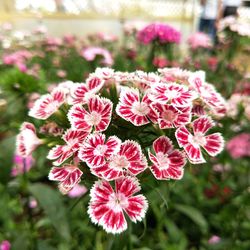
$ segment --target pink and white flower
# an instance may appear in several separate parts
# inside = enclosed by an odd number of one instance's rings
[[[32,154],[32,153],[38,146],[42,144],[42,140],[39,139],[36,134],[36,130],[34,125],[32,123],[24,122],[21,127],[20,129],[20,133],[17,136],[16,140],[16,144],[17,154],[20,156],[24,157],[24,158]]]
[[[177,108],[172,105],[166,104],[165,105],[158,103],[154,104],[153,105],[153,106],[159,114],[158,122],[160,129],[172,128],[187,124],[188,123],[191,121],[191,112],[192,108],[191,106],[180,108],[177,109]]]
[[[128,177],[122,177],[115,181],[115,191],[112,187],[109,182],[104,180],[96,182],[90,191],[90,195],[91,199],[89,205],[88,213],[90,216],[92,222],[101,226],[109,233],[116,234],[123,232],[127,229],[127,222],[125,218],[124,211],[133,222],[141,221],[145,216],[148,206],[146,198],[142,195],[133,195],[141,190],[138,182],[136,178]]]
[[[94,96],[90,98],[89,99],[87,104],[88,108],[88,112],[82,105],[76,105],[72,106],[72,107],[68,113],[68,118],[73,128],[76,129],[90,132],[93,128],[97,131],[101,132],[106,130],[111,120],[112,110],[113,105],[111,101],[109,99],[98,97],[100,96]]]
[[[96,68],[95,72],[92,74],[104,80],[108,80],[114,77],[115,74],[114,69],[112,69],[107,67],[104,67],[100,68]]]
[[[98,77],[94,76],[90,76],[86,81],[86,84],[82,83],[77,83],[73,86],[71,91],[72,101],[70,104],[86,104],[89,98],[93,96],[102,88],[104,84],[104,80]]]
[[[54,147],[50,150],[48,155],[47,158],[51,160],[56,160],[52,163],[57,166],[61,164],[72,156],[78,151],[80,146],[89,134],[88,132],[76,130],[68,129],[65,133],[62,138],[67,143],[64,145],[58,145]]]
[[[60,106],[64,103],[65,99],[65,93],[63,89],[61,88],[57,88],[53,90],[51,94],[47,94],[42,96],[36,101],[33,107],[29,112],[29,116],[39,119],[45,120],[58,110]]]
[[[157,112],[152,108],[150,104],[152,103],[150,99],[149,99],[147,95],[144,95],[144,96],[140,102],[140,98],[139,89],[125,88],[121,91],[119,102],[116,108],[116,112],[119,116],[128,121],[132,123],[136,126],[141,126],[146,124],[150,122],[150,120],[155,123],[157,122],[158,116]]]
[[[95,134],[91,134],[86,140],[81,148],[80,148],[78,156],[82,161],[86,162],[88,166],[98,166],[102,165],[106,163],[106,159],[110,159],[111,155],[115,154],[119,151],[121,143],[121,141],[118,137],[114,136],[110,136],[107,140],[105,134],[97,133]]]
[[[48,178],[53,181],[57,181],[59,182],[59,186],[58,186],[61,193],[65,194],[69,192],[72,188],[80,182],[82,174],[83,174],[81,170],[77,167],[73,165],[65,165],[62,167],[53,167],[50,171]]]
[[[220,133],[214,133],[209,135],[205,135],[208,130],[214,126],[214,124],[211,118],[206,116],[202,116],[192,122],[193,132],[195,134],[191,134],[185,126],[179,127],[176,131],[175,135],[178,143],[180,147],[183,147],[191,163],[196,164],[204,163],[205,161],[202,155],[201,148],[204,148],[207,153],[211,156],[215,156],[222,151],[224,146],[224,142],[223,138]]]
[[[153,142],[153,147],[155,154],[155,155],[150,152],[149,153],[149,157],[150,159],[153,164],[150,168],[152,172],[156,179],[164,180],[174,179],[178,180],[182,178],[183,176],[184,170],[183,168],[186,163],[186,160],[184,154],[178,150],[175,150],[170,139],[169,138],[165,136],[161,136]]]
[[[123,176],[127,174],[132,175],[137,175],[142,172],[147,168],[147,162],[146,158],[142,153],[140,145],[136,142],[131,140],[127,140],[121,144],[119,152],[113,154],[107,159],[105,164],[97,166],[91,166],[92,173],[107,180],[113,180]]]
[[[161,104],[166,104],[168,103],[174,105],[172,106],[181,107],[191,106],[192,102],[196,97],[195,93],[188,89],[188,87],[186,86],[174,83],[165,84],[161,83],[160,83],[153,85],[151,89],[152,91],[150,95],[148,96],[153,100],[151,101],[157,102]]]

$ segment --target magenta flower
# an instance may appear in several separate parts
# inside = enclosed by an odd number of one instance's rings
[[[0,250],[10,250],[11,249],[11,245],[9,241],[5,240],[1,242],[0,246]]]
[[[178,150],[175,150],[169,138],[165,136],[161,136],[153,142],[153,150],[154,148],[155,155],[150,152],[149,153],[149,157],[151,161],[154,164],[149,168],[152,172],[156,179],[164,180],[174,179],[178,180],[182,178],[184,171],[183,167],[186,163],[186,160],[185,155]]]
[[[112,187],[108,181],[102,180],[97,181],[91,189],[90,194],[91,199],[89,205],[88,213],[93,223],[97,224],[103,227],[108,233],[117,234],[122,232],[127,229],[127,223],[124,215],[124,211],[133,222],[142,221],[145,215],[148,205],[146,198],[142,195],[133,195],[141,190],[138,182],[136,178],[130,177],[122,177],[115,181],[115,191]]]
[[[162,44],[169,43],[176,43],[178,44],[180,42],[181,36],[180,32],[178,31],[174,28],[168,25],[161,23],[153,23],[151,24],[150,24],[145,27],[137,33],[137,37],[138,41],[144,44],[146,44],[145,45],[157,40]]]

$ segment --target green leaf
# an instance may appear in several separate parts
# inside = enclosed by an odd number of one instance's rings
[[[200,211],[193,207],[185,205],[178,204],[174,206],[177,211],[181,212],[188,217],[195,223],[199,226],[202,232],[204,233],[208,232],[208,225],[206,220],[202,214],[201,215]]]
[[[38,201],[53,225],[58,232],[61,237],[68,241],[70,240],[70,234],[68,220],[67,222],[66,210],[62,201],[62,198],[58,192],[43,184],[34,184],[29,187],[30,191]]]

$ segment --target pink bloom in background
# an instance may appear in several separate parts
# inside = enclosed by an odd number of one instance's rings
[[[209,68],[213,71],[215,71],[217,68],[219,61],[217,57],[213,56],[209,57],[207,61]]]
[[[31,199],[29,202],[29,207],[33,209],[37,207],[38,204],[36,199],[32,198]]]
[[[1,242],[0,246],[0,250],[10,250],[11,249],[11,245],[9,241],[5,240]]]
[[[210,48],[212,46],[212,42],[210,37],[206,34],[201,32],[197,32],[189,37],[187,43],[188,41],[189,46],[194,50],[200,48]]]
[[[12,30],[13,29],[13,25],[11,23],[7,22],[6,22],[2,24],[1,27],[3,30],[8,31]]]
[[[21,127],[20,129],[20,133],[17,136],[16,140],[16,144],[17,154],[23,157],[26,157],[32,154],[32,153],[42,142],[37,136],[35,127],[32,123],[24,122]]]
[[[201,148],[204,148],[210,156],[215,156],[222,151],[224,146],[224,142],[223,138],[220,133],[214,133],[209,135],[205,135],[207,131],[215,125],[211,118],[206,116],[201,116],[201,117],[193,121],[192,124],[194,134],[191,134],[188,129],[184,126],[178,128],[175,133],[176,138],[178,143],[180,147],[183,147],[188,157],[189,161],[193,164],[200,164],[206,162],[202,155]]]
[[[77,184],[72,188],[74,189],[72,189],[68,192],[68,196],[71,198],[75,198],[83,196],[88,190],[84,185]]]
[[[208,241],[209,244],[216,244],[220,242],[221,240],[221,238],[219,236],[215,235],[213,235]]]
[[[22,72],[27,72],[28,69],[26,65],[27,60],[34,56],[33,55],[31,52],[30,52],[26,50],[20,50],[10,54],[4,55],[2,59],[4,64],[9,65],[14,65]]]
[[[166,58],[162,57],[155,57],[153,61],[153,65],[158,68],[162,68],[166,67],[169,63],[169,62]]]
[[[109,34],[104,32],[99,32],[98,31],[97,36],[101,41],[108,42],[114,42],[118,40],[118,37],[117,36],[113,34]]]
[[[63,41],[68,45],[73,45],[76,40],[76,36],[71,34],[66,34],[65,36],[64,34]]]
[[[87,61],[94,61],[98,55],[102,57],[101,63],[105,65],[112,65],[113,63],[113,59],[109,51],[103,48],[99,47],[89,47],[85,49],[84,49],[81,54]]]
[[[227,142],[226,147],[227,151],[228,151],[232,158],[236,159],[244,157],[249,157],[250,155],[250,134],[248,133],[243,133],[234,137],[230,140]]]
[[[57,72],[57,76],[61,78],[65,78],[67,74],[67,72],[63,70],[58,70]]]
[[[15,154],[13,160],[14,166],[12,168],[11,172],[11,176],[16,176],[20,174],[24,174],[22,173],[27,172],[30,170],[34,163],[34,159],[30,156],[25,157],[25,158],[19,155]]]
[[[46,45],[50,46],[54,47],[53,46],[57,47],[61,45],[62,45],[62,40],[60,38],[52,37],[47,37],[45,43],[46,41]]]
[[[174,28],[168,25],[161,23],[153,23],[151,24],[150,24],[145,27],[137,33],[137,37],[138,41],[146,45],[156,40],[163,44],[166,43],[176,43],[178,44],[180,42],[181,36],[180,32],[178,31]]]
[[[173,179],[178,180],[182,178],[183,176],[184,170],[183,168],[186,163],[185,155],[178,150],[175,150],[171,141],[168,137],[164,136],[161,136],[153,142],[153,147],[155,154],[156,155],[152,154],[149,150],[149,158],[153,164],[150,168],[152,172],[156,179],[165,180]]]
[[[108,233],[117,234],[122,232],[127,229],[127,222],[124,215],[124,211],[128,215],[129,219],[135,223],[142,220],[145,216],[148,207],[148,203],[146,199],[143,195],[133,195],[141,190],[141,189],[137,179],[132,177],[122,177],[115,181],[115,191],[112,187],[108,181],[102,180],[96,181],[90,192],[90,200],[88,212],[93,223],[97,224],[103,227]]]

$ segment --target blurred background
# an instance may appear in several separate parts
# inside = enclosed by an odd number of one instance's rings
[[[250,1],[145,0],[0,0],[0,208],[0,250],[14,249],[21,250],[29,249],[50,250],[57,249],[64,250],[75,249],[120,250],[124,249],[151,250],[194,250],[219,249],[246,250],[250,249],[250,128],[249,124],[250,116]],[[130,236],[125,233],[118,236],[107,234],[100,228],[93,225],[87,215],[89,184],[83,181],[75,192],[64,196],[60,194],[55,183],[50,182],[47,177],[51,164],[46,158],[48,149],[40,147],[29,157],[24,160],[15,152],[15,138],[23,121],[35,122],[27,113],[38,98],[52,89],[59,83],[66,81],[82,82],[98,67],[110,67],[118,71],[130,71],[142,70],[149,72],[168,67],[179,67],[186,70],[206,72],[206,81],[212,84],[225,97],[226,109],[222,116],[216,118],[217,124],[225,139],[225,150],[217,157],[208,159],[206,165],[188,166],[182,181],[157,182],[154,190],[147,186],[143,190],[151,205],[144,221],[133,226]],[[179,39],[164,42],[143,40],[139,34],[148,24],[162,23],[171,27]],[[131,245],[125,247],[127,237],[131,237]],[[35,121],[36,127],[41,125]]]

